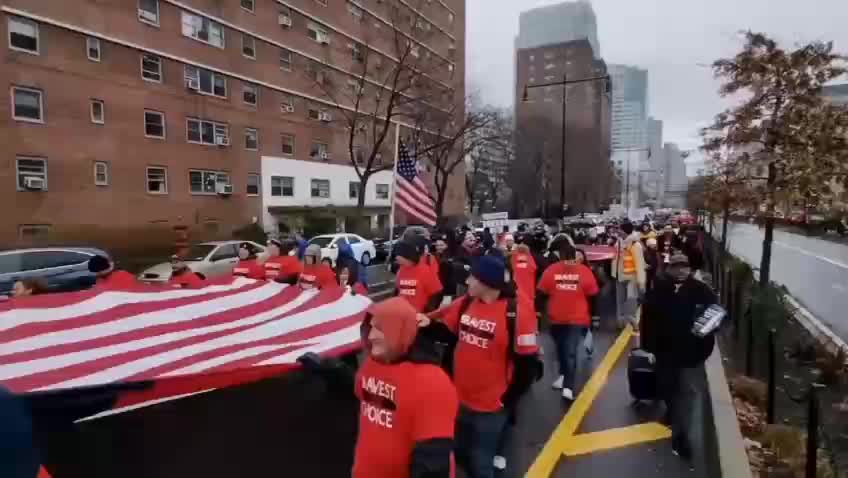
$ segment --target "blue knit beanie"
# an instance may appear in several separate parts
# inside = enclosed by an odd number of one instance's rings
[[[487,255],[479,258],[473,265],[471,271],[471,275],[484,284],[494,289],[503,290],[507,284],[507,276],[506,265],[503,258]]]

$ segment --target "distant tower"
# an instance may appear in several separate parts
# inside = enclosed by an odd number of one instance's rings
[[[522,12],[519,19],[519,33],[516,39],[516,49],[524,49],[585,39],[589,41],[595,58],[601,58],[600,47],[597,30],[597,19],[591,4],[588,0],[578,0],[529,10]]]

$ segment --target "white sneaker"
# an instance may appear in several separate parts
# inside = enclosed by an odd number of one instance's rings
[[[507,465],[507,461],[505,457],[501,456],[495,456],[493,460],[493,465],[495,469],[500,470],[502,471],[506,469]]]
[[[574,398],[572,390],[568,388],[563,388],[562,391],[562,397],[565,399],[570,400],[574,400]]]
[[[560,375],[556,381],[552,384],[552,388],[557,389],[561,389],[563,388],[564,376]]]

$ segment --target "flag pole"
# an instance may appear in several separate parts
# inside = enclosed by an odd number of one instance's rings
[[[391,270],[391,264],[392,252],[394,244],[393,232],[395,227],[395,217],[396,207],[395,202],[397,182],[396,179],[399,155],[400,137],[400,124],[396,122],[394,159],[393,170],[390,194],[390,213],[388,239],[389,243],[389,248],[387,258],[387,270]]]

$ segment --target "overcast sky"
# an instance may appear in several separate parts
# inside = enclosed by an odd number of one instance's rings
[[[724,107],[716,92],[718,84],[706,66],[718,57],[732,56],[742,43],[736,32],[747,29],[769,33],[787,46],[813,40],[833,40],[838,51],[848,54],[848,0],[591,0],[597,17],[601,53],[605,62],[635,65],[647,69],[649,76],[649,115],[664,121],[664,142],[678,142],[683,149],[695,148],[700,144],[697,129],[706,124]],[[519,12],[536,7],[560,3],[554,0],[467,0],[467,90],[477,92],[485,102],[509,107],[513,105],[514,59],[514,39],[517,34]]]

